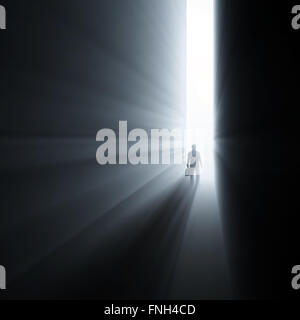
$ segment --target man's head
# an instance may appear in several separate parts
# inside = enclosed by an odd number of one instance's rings
[[[196,151],[196,144],[193,144],[192,146],[192,150],[195,151]]]

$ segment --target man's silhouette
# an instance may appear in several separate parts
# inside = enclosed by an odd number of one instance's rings
[[[195,176],[196,178],[196,185],[198,185],[200,181],[200,170],[202,167],[202,162],[200,154],[196,149],[196,145],[194,144],[192,147],[192,151],[188,153],[187,166],[188,170],[188,174],[190,177],[191,185],[194,185]]]

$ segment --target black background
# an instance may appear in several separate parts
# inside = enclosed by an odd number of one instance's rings
[[[131,127],[144,128],[175,127],[182,124],[185,107],[185,52],[177,50],[184,47],[185,3],[179,0],[45,1],[2,1],[8,12],[7,31],[0,31],[1,145],[1,186],[0,263],[6,266],[11,289],[2,297],[13,298],[167,298],[164,289],[173,254],[161,261],[162,252],[153,263],[154,269],[165,261],[166,270],[158,275],[150,273],[151,249],[136,245],[129,255],[134,260],[110,261],[114,250],[128,250],[120,244],[121,239],[136,239],[131,224],[139,223],[144,234],[140,241],[163,234],[163,224],[154,222],[152,228],[143,230],[143,221],[129,220],[133,200],[128,195],[147,180],[152,184],[139,190],[138,198],[142,205],[148,203],[148,214],[171,213],[176,204],[163,201],[165,194],[149,199],[147,195],[160,185],[154,178],[163,171],[161,167],[100,168],[95,160],[97,130],[104,127],[117,128],[117,119],[129,121]],[[298,130],[299,126],[298,77],[300,73],[300,32],[291,28],[293,1],[216,1],[216,126],[218,190],[234,285],[234,298],[297,298],[299,293],[291,289],[291,267],[300,263],[298,254],[299,174]],[[119,217],[121,212],[128,232],[120,232],[120,239],[113,239],[110,246],[103,248],[96,247],[97,229],[89,224],[96,220],[110,235],[111,221]],[[115,270],[98,269],[103,256]],[[97,276],[115,273],[115,283]],[[77,237],[86,227],[91,238]],[[142,250],[143,261],[135,258],[135,253]],[[146,272],[138,274],[139,262]],[[180,230],[173,230],[173,238],[180,234]],[[99,211],[110,213],[99,218]],[[94,251],[103,255],[95,260]],[[129,282],[132,289],[126,292]],[[172,189],[171,180],[167,187]]]
[[[299,180],[299,163],[298,140],[299,121],[298,82],[300,67],[298,59],[300,51],[298,33],[291,28],[291,9],[295,3],[287,1],[272,2],[268,1],[219,1],[217,13],[218,32],[217,83],[217,121],[219,184],[226,229],[232,255],[232,265],[235,270],[237,289],[243,297],[297,297],[297,292],[292,292],[290,284],[291,268],[299,259],[298,238],[299,204],[298,186]]]

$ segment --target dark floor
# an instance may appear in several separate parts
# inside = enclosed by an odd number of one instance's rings
[[[79,234],[47,256],[29,270],[10,283],[10,289],[6,293],[8,298],[68,298],[133,299],[193,299],[230,298],[230,289],[222,238],[221,226],[215,194],[212,187],[202,181],[198,186],[191,186],[187,177],[182,177],[175,169],[168,169],[125,200],[101,216]],[[166,188],[164,181],[169,181]]]
[[[231,294],[229,274],[226,261],[227,261],[224,248],[221,225],[216,196],[213,186],[204,182],[200,185],[195,193],[193,203],[189,211],[189,215],[181,245],[181,246],[173,279],[173,283],[170,292],[170,297],[176,299],[226,299],[231,298]]]

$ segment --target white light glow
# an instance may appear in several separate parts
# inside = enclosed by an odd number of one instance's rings
[[[190,150],[192,144],[196,144],[204,165],[203,175],[212,182],[214,167],[214,160],[213,156],[214,140],[214,15],[213,0],[187,0],[187,109],[186,126],[188,133],[186,139],[186,151]]]

